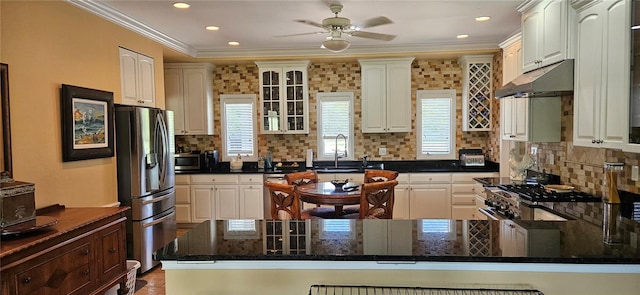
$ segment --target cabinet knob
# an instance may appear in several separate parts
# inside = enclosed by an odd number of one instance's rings
[[[87,256],[89,254],[89,250],[87,249],[86,249],[82,251],[82,255]]]
[[[593,138],[592,143],[594,143],[595,145],[596,141],[595,138],[594,140]]]
[[[517,136],[513,135],[508,136],[511,138],[515,138]]]
[[[22,280],[23,284],[29,284],[31,281],[31,277],[26,277],[28,278],[25,278]]]
[[[86,271],[85,269],[82,273],[85,275],[89,275],[90,274],[90,270],[88,268]]]
[[[111,248],[107,251],[109,251],[109,253],[116,253],[116,249],[115,248]]]

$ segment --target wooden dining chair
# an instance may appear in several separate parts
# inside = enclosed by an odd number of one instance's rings
[[[301,204],[299,196],[294,185],[276,183],[272,182],[265,182],[264,184],[268,189],[271,203],[270,207],[271,217],[273,219],[295,219],[318,219],[321,217],[310,215],[313,209],[301,210]]]
[[[399,182],[396,180],[385,181],[361,184],[361,193],[359,219],[392,219],[393,215],[394,198],[395,198],[394,190],[398,183]]]
[[[379,182],[384,181],[395,180],[397,177],[399,173],[397,171],[389,170],[367,169],[364,173],[364,182],[367,183]]]
[[[289,173],[285,175],[285,179],[289,185],[302,185],[310,183],[318,183],[318,176],[316,171],[312,171],[310,169],[309,171],[305,171]]]
[[[318,175],[316,171],[310,170],[308,171],[294,172],[285,175],[285,179],[289,185],[303,185],[311,183],[318,183]],[[316,205],[313,209],[305,210],[312,216],[323,218],[336,218],[335,208],[321,207],[320,205]]]

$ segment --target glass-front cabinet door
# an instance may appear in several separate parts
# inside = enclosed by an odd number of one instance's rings
[[[260,70],[260,86],[261,104],[262,108],[261,113],[261,133],[308,133],[308,82],[307,73],[308,61],[284,62],[256,62]]]

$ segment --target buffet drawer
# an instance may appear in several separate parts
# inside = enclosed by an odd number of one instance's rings
[[[191,175],[191,184],[238,184],[238,175],[216,174],[208,174],[204,175]]]
[[[90,238],[86,238],[41,256],[37,260],[42,262],[36,265],[30,264],[25,265],[25,269],[16,273],[14,280],[17,294],[88,294],[95,276],[91,271],[90,260],[92,255]]]

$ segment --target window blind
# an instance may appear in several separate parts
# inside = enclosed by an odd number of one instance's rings
[[[226,123],[225,124],[225,131],[227,152],[227,156],[232,157],[236,156],[237,154],[253,156],[255,143],[254,140],[254,128],[253,104],[249,102],[236,102],[226,101],[224,107]]]
[[[451,98],[423,98],[421,101],[421,132],[422,130],[421,151],[422,154],[450,154],[452,149],[451,142]]]
[[[326,156],[330,156],[334,154],[336,145],[335,140],[337,135],[342,134],[347,137],[346,143],[349,141],[350,131],[350,106],[349,101],[341,100],[342,101],[334,100],[325,100],[321,102],[321,127],[322,132],[323,152]],[[345,140],[340,139],[338,142],[338,151],[342,152],[348,148],[345,143]]]
[[[227,230],[231,232],[247,232],[247,231],[251,232],[255,232],[256,230],[256,225],[255,220],[228,220],[227,223]]]

